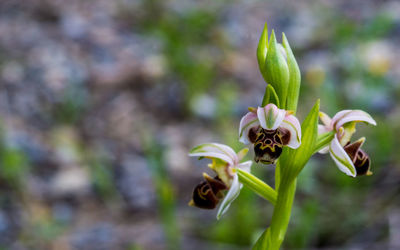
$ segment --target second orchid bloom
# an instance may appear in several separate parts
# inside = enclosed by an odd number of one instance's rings
[[[319,153],[325,153],[329,152],[332,158],[340,170],[346,174],[353,177],[364,175],[371,175],[370,166],[370,161],[369,157],[361,148],[365,140],[364,136],[351,144],[351,138],[355,131],[355,126],[357,122],[364,122],[368,124],[376,125],[375,120],[366,112],[359,110],[344,110],[337,113],[332,119],[324,113],[320,111],[320,119],[324,125],[318,125],[319,134],[321,134],[333,131],[335,134],[329,145],[319,151]]]
[[[294,149],[299,147],[301,142],[301,128],[298,119],[289,111],[283,109],[279,109],[275,104],[270,103],[264,107],[253,108],[249,108],[250,112],[248,113],[241,119],[240,124],[239,133],[240,141],[245,144],[254,144],[255,161],[265,164],[273,164],[279,157],[281,155],[283,146],[287,146]]]
[[[217,219],[219,219],[228,209],[230,205],[237,197],[243,185],[239,181],[237,170],[238,168],[249,173],[252,161],[240,162],[247,153],[249,149],[245,148],[237,153],[231,148],[229,146],[217,143],[205,143],[197,146],[190,151],[189,156],[212,159],[212,163],[207,166],[217,174],[214,178],[211,177],[205,173],[203,173],[204,181],[197,185],[194,189],[192,199],[189,203],[190,205],[205,209],[214,209],[222,199],[222,202],[218,210]]]

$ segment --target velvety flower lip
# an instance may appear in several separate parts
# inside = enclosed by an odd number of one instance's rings
[[[370,162],[369,156],[361,149],[361,147],[365,140],[365,138],[361,138],[353,143],[350,143],[351,138],[355,131],[355,124],[359,122],[364,122],[375,126],[376,122],[369,114],[361,110],[345,110],[338,112],[332,119],[326,114],[320,111],[320,119],[324,125],[318,125],[318,133],[321,134],[332,131],[335,131],[335,135],[329,145],[321,149],[318,153],[330,153],[331,157],[339,169],[341,171],[348,175],[354,177],[361,175],[369,175],[373,173],[369,170]]]
[[[237,153],[231,148],[223,144],[215,143],[207,143],[196,146],[190,151],[189,156],[202,157],[208,158],[212,160],[212,164],[207,165],[218,175],[214,179],[205,174],[203,174],[205,181],[197,185],[193,193],[193,197],[189,204],[195,206],[202,208],[214,209],[221,199],[222,201],[217,213],[217,220],[227,211],[231,204],[238,196],[243,185],[239,181],[236,169],[240,169],[247,172],[250,172],[252,162],[248,161],[240,163],[241,159],[244,157],[248,150],[249,149],[243,149]],[[225,196],[223,194],[223,190],[228,190]]]

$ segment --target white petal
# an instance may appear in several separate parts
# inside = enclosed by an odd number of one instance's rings
[[[287,129],[290,133],[290,138],[288,143],[287,146],[294,149],[299,147],[301,143],[301,127],[299,122],[297,118],[293,115],[287,115],[281,124],[280,127]]]
[[[329,145],[319,150],[318,153],[323,154],[325,154],[329,152]]]
[[[319,112],[319,117],[323,124],[327,127],[329,127],[331,124],[332,119],[325,113],[323,112]]]
[[[348,113],[352,111],[353,110],[343,110],[338,112],[337,112],[331,120],[331,124],[336,123],[337,121]]]
[[[189,152],[189,156],[207,157],[212,158],[217,158],[222,160],[226,162],[230,165],[234,165],[238,164],[238,158],[236,154],[233,149],[228,146],[222,144],[216,143],[205,143],[207,144],[202,144],[195,147]]]
[[[251,161],[245,161],[247,162],[240,163],[237,168],[238,168],[246,172],[249,172],[250,174],[251,167],[253,162]]]
[[[249,130],[251,129],[259,126],[259,122],[258,119],[257,114],[253,113],[254,112],[250,112],[243,116],[240,122],[239,133],[239,141],[245,144],[250,144],[250,139],[248,138]]]
[[[356,175],[356,170],[350,158],[340,144],[337,138],[336,134],[335,137],[331,142],[329,151],[332,158],[333,159],[340,170],[349,176],[355,177]]]
[[[344,110],[339,112],[332,118],[332,125],[335,126],[336,131],[346,123],[354,121],[357,122],[365,122],[373,125],[377,125],[374,119],[367,113],[361,110]]]
[[[217,219],[221,219],[220,218],[229,208],[231,204],[238,196],[242,187],[242,184],[239,183],[238,176],[239,175],[235,174],[230,188],[228,192],[222,202],[217,213]]]
[[[258,107],[257,111],[257,115],[261,126],[265,129],[272,130],[276,130],[281,124],[285,117],[286,113],[286,111],[282,109],[280,109],[275,105],[271,103],[263,107]]]
[[[328,132],[332,131],[326,126],[318,124],[318,134],[320,134],[318,135]]]

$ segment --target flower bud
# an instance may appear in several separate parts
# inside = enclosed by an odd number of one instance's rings
[[[283,34],[282,39],[283,47],[282,44],[277,43],[274,31],[272,33],[268,43],[268,33],[267,26],[266,24],[260,38],[257,50],[257,57],[260,70],[266,82],[271,85],[275,89],[280,101],[279,107],[290,110],[296,111],[299,91],[300,83],[300,71],[289,44],[284,34]]]

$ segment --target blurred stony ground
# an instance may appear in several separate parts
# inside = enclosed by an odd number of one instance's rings
[[[382,214],[373,220],[364,219],[354,222],[358,225],[369,221],[364,231],[354,235],[341,234],[331,239],[337,221],[329,221],[324,232],[310,231],[308,245],[316,248],[348,246],[352,249],[400,249],[399,158],[389,144],[398,141],[400,109],[399,102],[400,65],[397,61],[400,50],[400,1],[223,1],[91,0],[87,1],[35,0],[23,1],[1,0],[0,5],[0,115],[1,119],[0,166],[0,249],[178,249],[247,249],[254,235],[241,240],[207,237],[207,228],[216,224],[213,212],[196,210],[187,206],[193,186],[200,180],[205,163],[187,158],[188,149],[197,144],[210,141],[224,142],[241,148],[236,141],[238,122],[248,107],[257,105],[261,99],[265,85],[258,71],[255,55],[258,38],[265,21],[279,33],[284,31],[296,52],[303,74],[301,117],[306,113],[316,98],[322,97],[322,106],[332,114],[343,107],[368,109],[387,129],[373,138],[388,138],[389,142],[372,140],[369,149],[388,170],[376,167],[378,179],[362,182],[362,189],[374,196],[363,196],[355,211],[364,208],[373,214]],[[358,195],[357,187],[351,186],[354,191],[337,195],[329,188],[327,193],[345,204],[343,210],[349,210],[353,203],[345,200]],[[315,182],[325,186],[334,181],[317,169]],[[309,185],[300,191],[299,199],[311,197],[316,186]],[[258,217],[252,228],[260,230],[267,225],[267,210],[261,222]],[[373,87],[361,81],[358,72],[367,72]],[[266,204],[253,200],[259,210]],[[339,210],[344,221],[350,214]],[[292,242],[289,246],[298,249],[302,246]],[[348,186],[347,179],[337,185]],[[311,163],[318,166],[321,157]],[[326,225],[323,219],[317,226]],[[332,166],[332,173],[340,175]]]

